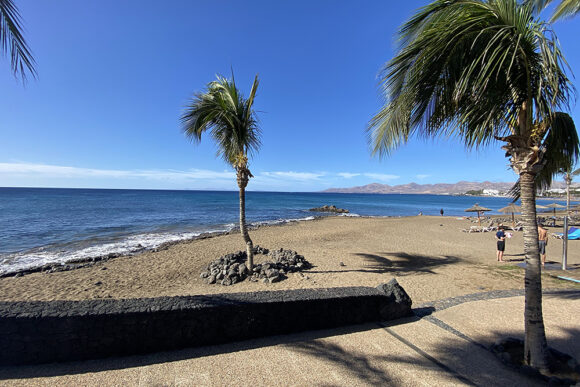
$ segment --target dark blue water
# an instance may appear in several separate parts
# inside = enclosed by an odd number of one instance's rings
[[[239,213],[238,192],[196,191],[113,190],[0,188],[0,273],[41,265],[50,262],[65,262],[71,259],[84,258],[114,253],[128,253],[144,248],[154,248],[165,242],[192,238],[206,231],[228,231],[237,225]],[[509,204],[509,198],[446,196],[432,195],[296,193],[248,192],[246,199],[246,214],[248,223],[272,223],[311,219],[324,214],[308,212],[309,208],[330,204],[349,209],[352,214],[364,216],[404,216],[417,215],[420,211],[425,215],[438,215],[442,207],[446,215],[459,216],[469,215],[463,211],[478,201],[480,205],[496,210]]]

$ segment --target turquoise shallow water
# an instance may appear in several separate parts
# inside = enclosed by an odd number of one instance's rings
[[[208,191],[114,190],[76,189],[0,188],[0,273],[74,259],[100,256],[112,253],[128,253],[145,248],[154,248],[165,242],[192,238],[206,231],[226,231],[238,225],[238,192]],[[445,215],[458,216],[468,215],[463,211],[476,202],[495,211],[509,203],[508,198],[431,195],[304,193],[264,192],[247,192],[246,205],[247,222],[255,224],[264,223],[278,223],[295,220],[308,220],[315,216],[329,215],[309,212],[309,208],[330,204],[349,209],[353,215],[368,216],[404,216],[417,215],[420,211],[425,215],[439,215],[440,209],[444,209]]]

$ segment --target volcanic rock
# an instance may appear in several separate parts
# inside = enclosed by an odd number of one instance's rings
[[[309,209],[309,211],[316,212],[322,212],[341,213],[349,213],[349,210],[345,209],[337,208],[336,206],[332,205],[325,205],[321,207],[313,208]]]

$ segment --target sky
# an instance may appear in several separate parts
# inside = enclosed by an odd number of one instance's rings
[[[15,0],[24,20],[25,36],[37,62],[38,78],[23,84],[11,74],[8,59],[0,56],[0,187],[39,187],[237,190],[234,171],[216,155],[216,147],[210,136],[203,136],[200,144],[192,144],[182,133],[178,117],[194,93],[201,91],[219,74],[230,77],[233,69],[237,86],[247,96],[256,73],[261,81],[255,103],[262,133],[260,151],[249,160],[253,176],[247,190],[274,191],[318,191],[333,187],[349,187],[375,183],[394,185],[413,182],[424,184],[476,181],[511,182],[517,180],[497,142],[479,150],[467,150],[457,139],[413,139],[388,158],[378,159],[370,154],[365,128],[382,103],[378,87],[378,74],[382,66],[397,53],[396,33],[399,26],[428,1],[340,0],[279,1],[105,0]],[[573,74],[580,75],[579,17],[553,25]],[[580,124],[580,107],[572,103],[571,116]]]

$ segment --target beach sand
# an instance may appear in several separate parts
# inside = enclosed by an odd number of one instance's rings
[[[117,258],[88,267],[65,272],[39,273],[0,279],[0,301],[49,300],[76,300],[102,298],[133,298],[274,290],[352,286],[375,286],[395,278],[406,290],[415,304],[455,296],[492,290],[523,288],[524,270],[515,264],[523,262],[523,247],[522,232],[515,232],[512,238],[507,240],[505,258],[512,262],[500,263],[496,261],[496,244],[493,232],[483,233],[465,233],[460,231],[473,225],[469,220],[451,217],[419,216],[400,218],[332,217],[277,226],[261,227],[250,232],[254,244],[270,249],[284,248],[294,250],[305,257],[314,267],[302,273],[293,273],[280,283],[268,284],[245,281],[231,286],[207,285],[199,273],[212,261],[223,255],[244,249],[242,238],[238,233],[179,243],[161,251]],[[578,278],[580,273],[580,242],[572,241],[569,246],[568,261],[570,267],[579,269],[558,273]],[[578,284],[553,278],[554,271],[546,271],[543,277],[543,288],[568,287],[580,287]],[[550,237],[548,248],[548,261],[561,262],[562,242]],[[256,262],[267,260],[266,256],[256,255]],[[561,232],[561,228],[548,231]]]

